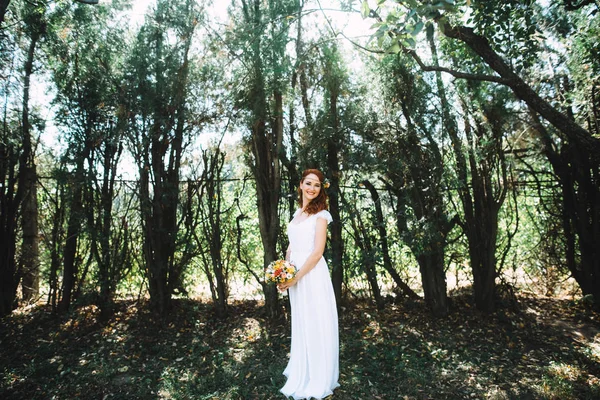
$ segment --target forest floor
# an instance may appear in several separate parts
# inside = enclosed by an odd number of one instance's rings
[[[147,310],[149,305],[131,301],[120,301],[115,315],[105,323],[97,323],[98,311],[94,306],[81,306],[67,316],[55,316],[45,305],[18,311],[0,322],[0,399],[284,399],[277,392],[284,383],[282,372],[286,364],[290,341],[289,322],[268,323],[259,304],[253,300],[231,304],[227,320],[214,318],[210,304],[189,300],[176,300],[174,310],[167,319],[156,319]],[[582,301],[519,296],[518,306],[500,309],[491,315],[483,315],[474,309],[468,296],[453,296],[450,316],[439,319],[432,318],[421,303],[389,303],[384,311],[378,311],[364,301],[346,305],[340,317],[340,386],[329,399],[600,399],[600,315]]]

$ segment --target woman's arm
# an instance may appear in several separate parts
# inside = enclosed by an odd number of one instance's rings
[[[323,255],[325,247],[327,234],[327,220],[321,218],[317,218],[316,225],[315,240],[313,252],[309,255],[302,267],[293,279],[287,282],[278,285],[279,291],[284,291],[298,282],[301,278],[312,270],[317,264]]]

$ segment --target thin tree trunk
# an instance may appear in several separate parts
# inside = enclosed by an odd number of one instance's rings
[[[297,126],[296,120],[295,105],[292,101],[289,106],[289,125],[290,147],[290,158],[287,163],[288,177],[288,188],[289,196],[288,200],[289,208],[289,219],[293,219],[293,214],[297,206],[297,194],[296,190],[299,186],[300,177],[297,168],[297,142],[295,137]],[[300,1],[297,16],[297,23],[296,52],[297,65],[292,74],[291,84],[292,94],[296,91],[299,75],[304,68],[304,60],[302,36],[302,17],[303,1]]]
[[[37,185],[37,176],[35,164],[32,164],[23,172],[26,185],[22,207],[22,224],[23,239],[21,253],[21,260],[22,278],[21,283],[23,294],[23,302],[35,301],[39,294],[40,276],[38,220]]]
[[[356,208],[351,214],[350,220],[350,224],[354,233],[354,240],[356,245],[360,251],[360,268],[365,274],[377,307],[380,310],[384,309],[385,303],[381,294],[381,290],[378,283],[376,265],[374,251],[374,244],[372,243],[369,231],[365,227],[359,212]],[[347,207],[351,207],[346,200],[344,203]]]
[[[118,161],[123,149],[122,143],[115,135],[114,128],[111,123],[102,139],[104,148],[104,156],[102,163],[103,177],[99,201],[94,200],[94,195],[90,193],[88,204],[89,204],[88,218],[92,239],[91,250],[96,261],[98,270],[99,295],[100,319],[105,321],[112,316],[113,308],[113,298],[116,284],[119,280],[121,271],[124,267],[123,263],[128,255],[119,253],[121,244],[120,236],[115,237],[113,226],[113,199],[115,195],[115,183]],[[123,243],[122,251],[127,251],[127,243]],[[100,211],[97,220],[95,209]]]
[[[302,36],[302,26],[301,24],[302,10],[304,6],[304,0],[301,0],[298,12],[296,54],[298,61],[298,73],[300,85],[302,105],[303,107],[307,128],[310,132],[313,127],[313,121],[308,94],[308,80],[306,74],[306,62],[307,56],[304,51]]]
[[[297,198],[296,189],[299,185],[298,173],[296,163],[297,163],[296,150],[297,146],[295,137],[296,129],[296,121],[295,106],[292,101],[288,108],[289,122],[290,154],[289,160],[284,152],[282,155],[282,161],[287,169],[288,177],[287,188],[288,192],[287,195],[289,220],[291,220],[297,206]],[[292,93],[295,89],[297,80],[297,73],[293,71],[291,85]]]
[[[153,193],[150,203],[151,214],[147,216],[147,231],[150,250],[148,254],[149,283],[151,308],[161,316],[166,315],[171,306],[171,294],[168,287],[169,265],[169,255],[174,233],[167,227],[170,223],[169,201],[173,196],[165,169],[165,157],[168,150],[168,142],[166,136],[169,129],[169,118],[170,114],[167,110],[166,100],[163,92],[166,88],[164,72],[161,61],[163,56],[164,32],[156,32],[155,55],[157,62],[155,63],[156,89],[159,94],[154,100],[153,123],[151,129],[150,150],[149,148],[150,166],[154,179],[151,184]],[[163,20],[157,19],[157,23],[160,27]]]
[[[59,284],[58,277],[61,261],[61,251],[63,240],[63,232],[65,211],[64,207],[65,199],[65,194],[64,187],[61,183],[57,191],[55,202],[56,209],[52,221],[52,227],[49,245],[50,245],[50,264],[49,283],[48,304],[51,304],[53,312],[57,312],[57,303],[59,299]]]
[[[391,183],[386,182],[387,189],[396,195],[397,207],[396,221],[398,232],[404,232],[408,230],[408,222],[404,210],[409,206],[403,196],[411,196],[411,206],[417,220],[427,220],[439,228],[436,232],[429,231],[428,233],[439,239],[432,238],[425,240],[412,239],[407,242],[419,265],[421,278],[425,301],[435,316],[445,316],[448,312],[448,308],[444,267],[444,250],[443,241],[450,228],[440,223],[441,204],[437,207],[427,207],[419,206],[423,201],[418,199],[421,191],[414,189],[412,194],[405,194],[402,189],[393,187]]]
[[[22,198],[22,192],[18,188],[15,175],[17,160],[15,149],[0,141],[0,165],[2,169],[2,177],[7,184],[0,188],[0,277],[0,316],[5,316],[11,313],[15,305],[17,286],[18,286],[17,271],[17,267],[15,258],[16,250],[16,238],[18,207]]]
[[[279,220],[278,209],[280,193],[281,178],[280,155],[282,150],[283,132],[283,102],[282,93],[279,87],[278,72],[273,82],[274,110],[272,117],[272,131],[267,133],[268,114],[266,84],[263,72],[263,55],[261,35],[264,31],[261,4],[261,0],[242,0],[243,12],[246,23],[251,27],[254,33],[251,47],[252,63],[251,113],[252,117],[250,144],[252,153],[254,159],[250,166],[256,181],[257,205],[259,220],[259,229],[264,250],[263,267],[265,268],[271,262],[277,259],[277,240],[279,232]],[[263,285],[265,297],[265,307],[270,318],[275,319],[281,315],[277,288],[273,285]]]
[[[376,215],[376,223],[379,234],[384,264],[384,267],[396,284],[402,291],[407,296],[414,299],[420,299],[420,296],[411,289],[401,278],[393,266],[388,247],[387,231],[384,220],[379,195],[376,189],[370,181],[365,180],[361,182],[370,192],[375,207]]]
[[[343,250],[342,225],[340,207],[340,172],[339,151],[340,141],[339,124],[337,103],[338,97],[338,92],[337,88],[331,88],[330,93],[330,113],[332,133],[327,140],[327,170],[330,181],[330,187],[327,191],[329,196],[329,210],[332,216],[333,221],[330,225],[331,239],[331,251],[332,255],[331,266],[332,283],[338,307],[341,311],[342,295],[342,286],[344,273],[343,266]]]
[[[39,247],[38,224],[37,181],[37,174],[34,158],[28,107],[30,95],[30,85],[35,51],[39,37],[39,33],[34,33],[31,38],[24,70],[23,108],[22,112],[23,150],[19,174],[19,185],[23,187],[22,217],[21,221],[23,236],[21,253],[22,287],[24,301],[29,302],[37,297],[39,292]]]
[[[78,272],[78,265],[76,257],[78,241],[81,228],[81,222],[83,218],[83,197],[85,182],[85,176],[84,165],[90,151],[88,142],[83,143],[84,149],[77,155],[76,168],[73,174],[72,191],[70,202],[66,241],[63,256],[63,268],[62,295],[58,307],[59,312],[67,312],[71,305],[72,297]]]
[[[207,268],[207,276],[211,288],[211,292],[218,316],[222,318],[226,316],[227,310],[227,285],[223,262],[222,251],[223,244],[221,215],[222,189],[220,179],[225,156],[217,147],[212,155],[206,150],[203,154],[203,158],[204,170],[202,176],[206,191],[205,197],[206,209],[202,208],[202,221],[204,234],[209,248],[211,270]],[[206,260],[204,264],[208,265],[210,261]]]

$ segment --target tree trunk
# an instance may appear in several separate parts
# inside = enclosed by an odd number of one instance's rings
[[[23,301],[29,302],[35,299],[39,292],[39,247],[38,224],[37,181],[36,165],[34,159],[32,138],[28,112],[30,92],[30,83],[36,46],[39,38],[39,34],[36,30],[31,38],[24,70],[24,82],[22,110],[23,150],[19,174],[19,186],[23,186],[23,197],[21,221],[23,236],[21,259]]]
[[[377,275],[374,246],[371,239],[370,230],[365,227],[359,212],[359,210],[355,209],[351,214],[350,220],[354,235],[354,240],[356,245],[360,251],[360,258],[361,266],[358,268],[365,273],[368,282],[377,307],[380,310],[384,309],[385,305],[378,282]],[[346,206],[350,207],[350,205],[345,201]]]
[[[301,18],[304,5],[304,0],[301,0],[301,3],[298,12],[296,51],[296,56],[298,60],[298,64],[297,71],[299,79],[301,95],[301,99],[306,122],[306,127],[310,132],[313,128],[314,124],[310,106],[310,103],[308,95],[308,82],[306,74],[306,64],[307,56],[304,48],[301,34],[302,32]]]
[[[380,242],[384,263],[384,267],[393,279],[396,284],[406,296],[415,299],[420,299],[420,296],[411,289],[401,278],[393,266],[388,247],[387,232],[380,201],[379,195],[376,189],[370,181],[365,180],[361,183],[370,191],[376,212],[376,225],[379,232]],[[442,266],[443,264],[443,256],[442,258]]]
[[[337,104],[339,92],[339,88],[330,88],[330,104],[329,115],[332,120],[331,125],[332,131],[327,141],[327,171],[330,182],[330,188],[327,190],[329,198],[329,210],[332,216],[333,221],[330,225],[331,237],[331,250],[332,254],[331,267],[332,283],[338,309],[341,309],[342,299],[342,286],[344,274],[343,265],[343,250],[342,227],[339,196],[340,196],[340,187],[339,146],[341,145]],[[378,293],[378,285],[376,285],[376,290]]]
[[[250,126],[251,130],[250,143],[253,158],[250,162],[250,167],[256,182],[258,217],[259,215],[259,228],[264,251],[263,268],[273,261],[277,259],[277,240],[279,232],[279,221],[278,206],[280,194],[281,176],[280,156],[282,152],[283,130],[283,96],[280,86],[280,78],[281,72],[275,71],[273,81],[273,94],[274,110],[271,116],[272,123],[271,132],[267,132],[267,123],[269,119],[268,102],[263,62],[262,36],[265,28],[260,0],[242,0],[243,12],[246,23],[251,27],[253,35],[249,51],[251,55],[251,68],[250,111],[252,120]],[[275,319],[281,315],[277,289],[274,285],[265,285],[262,281],[265,297],[265,307],[270,318]]]
[[[537,114],[531,109],[534,128],[539,132],[543,145],[543,151],[550,162],[557,177],[561,192],[561,212],[562,222],[566,244],[566,255],[567,266],[580,287],[584,295],[593,295],[596,305],[600,307],[600,251],[597,245],[600,241],[600,187],[596,182],[600,182],[600,169],[592,157],[582,158],[578,149],[568,143],[561,144],[560,150],[556,150],[550,134],[538,119]]]
[[[485,209],[478,215],[466,219],[466,225],[471,227],[466,228],[469,246],[469,254],[474,282],[473,288],[476,307],[481,311],[488,313],[492,312],[495,307],[495,303],[496,287],[495,283],[496,275],[496,259],[495,254],[497,238],[497,212],[493,209]],[[481,194],[474,194],[475,203],[481,196]]]
[[[22,222],[23,240],[21,252],[21,257],[22,279],[21,283],[23,294],[23,302],[35,301],[39,294],[40,273],[39,252],[38,219],[37,188],[37,176],[35,163],[27,168],[22,173],[27,176],[23,179],[27,182],[22,207]]]
[[[125,226],[118,235],[115,235],[113,227],[113,200],[115,196],[115,184],[118,162],[123,149],[123,145],[117,134],[112,123],[109,123],[101,140],[104,148],[101,168],[103,172],[103,177],[98,201],[95,198],[94,193],[90,192],[88,203],[88,223],[92,236],[91,250],[97,264],[98,272],[100,319],[105,321],[113,315],[113,298],[116,288],[121,276],[121,272],[126,266],[128,244],[127,239],[127,227]]]
[[[22,190],[17,189],[17,180],[15,176],[18,159],[16,148],[11,146],[9,141],[0,140],[0,176],[5,184],[0,189],[0,317],[10,314],[15,306],[16,294],[18,284],[17,273],[17,268],[15,256],[16,252],[16,244],[17,218],[20,201],[22,197]],[[3,135],[9,133],[5,131]]]
[[[444,316],[448,314],[448,307],[446,279],[444,268],[444,254],[443,247],[430,243],[430,250],[423,253],[418,253],[416,258],[419,265],[425,299],[433,314],[439,317]]]
[[[166,54],[170,54],[171,48],[165,48],[165,30],[162,10],[157,10],[154,40],[154,66],[153,73],[156,79],[151,116],[152,120],[149,134],[145,141],[146,145],[142,152],[142,161],[139,166],[141,183],[140,196],[144,235],[144,254],[150,294],[150,307],[156,313],[164,317],[172,308],[172,294],[182,290],[182,273],[189,258],[187,254],[177,255],[177,239],[179,231],[178,219],[180,174],[184,139],[186,132],[186,108],[189,71],[189,54],[195,23],[191,19],[190,2],[186,2],[186,15],[189,19],[180,62],[171,65],[169,70],[163,60]],[[174,75],[166,76],[170,71],[174,71]]]
[[[222,224],[221,215],[223,211],[221,208],[222,197],[221,174],[223,165],[226,155],[216,148],[213,154],[209,154],[209,151],[203,151],[203,169],[202,180],[206,191],[204,196],[202,196],[205,200],[205,206],[201,206],[201,217],[204,235],[209,249],[210,259],[205,261],[207,268],[207,276],[218,316],[222,318],[226,316],[227,310],[227,285],[222,254],[223,241],[222,232]],[[208,270],[208,264],[213,268]]]
[[[329,201],[329,210],[332,216],[333,221],[330,225],[331,239],[331,252],[332,256],[331,265],[332,270],[331,274],[332,278],[332,283],[338,309],[342,303],[342,286],[344,274],[343,263],[343,252],[342,223],[340,213],[340,203],[339,199],[340,187],[339,177],[340,173],[339,168],[339,163],[334,145],[328,147],[328,170],[330,174],[330,188],[328,189]]]
[[[287,191],[288,189],[287,198],[288,204],[289,220],[291,220],[297,207],[297,193],[296,191],[299,186],[299,174],[297,170],[297,145],[295,136],[296,130],[296,121],[295,106],[292,101],[288,108],[289,122],[290,154],[289,161],[283,152],[282,161],[286,167],[288,174]],[[292,75],[292,79],[291,86],[292,92],[295,90],[297,78],[295,71]]]
[[[105,143],[105,159],[103,165],[104,174],[101,192],[100,206],[102,211],[102,216],[99,241],[101,244],[101,249],[96,260],[98,265],[100,289],[100,299],[99,303],[102,319],[106,321],[112,313],[112,307],[113,287],[111,283],[116,279],[111,272],[115,270],[110,266],[117,261],[111,258],[111,250],[112,222],[112,208],[114,192],[114,186],[115,172],[111,165],[113,153],[111,144]]]
[[[297,207],[297,188],[299,187],[300,177],[297,168],[297,143],[295,135],[297,128],[295,106],[294,102],[290,102],[289,109],[289,125],[290,147],[290,158],[287,163],[288,177],[288,189],[289,219],[291,220]],[[302,12],[304,4],[303,0],[300,3],[297,14],[296,60],[297,59],[296,66],[292,74],[291,85],[292,93],[295,93],[299,75],[305,74],[304,70],[305,66],[304,60],[306,56],[303,51],[302,30]],[[303,98],[306,87],[302,85],[301,90]],[[310,115],[307,120],[306,128],[309,128],[308,120],[310,119]],[[310,111],[305,108],[305,113]]]
[[[445,129],[450,136],[457,166],[458,190],[464,213],[464,230],[468,240],[470,261],[474,280],[474,297],[477,308],[484,312],[490,312],[494,310],[496,267],[495,255],[497,238],[498,213],[506,195],[506,185],[494,198],[494,189],[491,177],[493,161],[488,157],[498,157],[502,175],[506,176],[505,164],[500,146],[501,138],[501,121],[490,122],[492,134],[492,148],[483,159],[475,154],[477,140],[473,140],[467,111],[465,106],[465,133],[467,137],[467,142],[471,146],[466,153],[458,134],[458,125],[450,110],[445,88],[441,76],[441,72],[436,72],[436,81],[442,105],[442,112]],[[432,34],[429,32],[428,38],[432,52],[434,65],[439,65],[437,53]],[[470,174],[467,167],[467,158],[469,162]],[[472,186],[472,192],[468,187]],[[469,176],[471,181],[469,185]]]
[[[67,312],[71,305],[72,297],[78,272],[77,248],[79,236],[81,229],[81,222],[83,218],[83,196],[86,176],[85,178],[84,164],[90,152],[89,144],[87,140],[83,145],[83,150],[77,155],[76,168],[73,174],[72,191],[70,202],[66,241],[63,256],[63,268],[62,295],[58,307],[59,312]]]
[[[407,235],[407,243],[418,262],[419,266],[425,301],[433,314],[440,317],[448,314],[448,307],[444,266],[444,243],[445,237],[450,228],[442,223],[440,214],[441,206],[431,208],[431,204],[438,204],[434,201],[430,203],[424,201],[420,197],[421,190],[414,189],[411,195],[405,194],[402,189],[394,188],[391,184],[386,182],[386,186],[397,196],[397,212],[396,221],[398,232],[406,232],[408,228],[406,214],[403,210],[408,206],[404,196],[412,197],[410,201],[416,219],[430,221],[433,229],[438,228],[435,232],[428,231],[424,236],[433,235],[427,239],[411,238],[415,235]],[[429,203],[429,207],[419,207],[418,204],[424,205]]]
[[[483,150],[471,147],[468,151],[472,192],[464,191],[461,197],[464,208],[470,210],[464,214],[465,221],[464,229],[469,245],[469,253],[474,282],[474,294],[476,307],[480,310],[488,313],[493,311],[495,307],[496,250],[498,230],[498,214],[506,195],[506,185],[501,182],[507,182],[505,164],[501,147],[501,121],[495,121],[492,116],[486,114],[492,131],[493,138],[486,138],[490,148],[485,151],[487,155],[482,158],[475,152]],[[497,194],[491,178],[493,161],[491,157],[499,157],[499,162],[503,179],[497,184],[501,186]],[[465,106],[466,117],[464,123],[467,142],[474,146],[475,141],[472,136],[472,128],[468,118],[468,113]],[[456,157],[464,157],[461,155],[456,152]],[[484,130],[482,126],[477,130]],[[464,181],[463,186],[468,185]],[[454,137],[453,142],[458,140]]]
[[[54,200],[55,208],[55,212],[52,218],[52,227],[50,239],[48,244],[50,248],[50,261],[49,284],[48,302],[52,307],[53,312],[57,312],[57,303],[59,299],[59,271],[61,263],[61,253],[64,236],[65,207],[66,197],[64,183],[57,181],[58,186],[56,196]]]
[[[439,251],[432,251],[419,254],[416,256],[418,262],[423,286],[424,295],[427,300],[427,304],[431,309],[434,315],[439,316],[445,316],[448,312],[446,286],[446,282],[444,270],[444,253]]]
[[[170,155],[165,154],[168,150],[164,144],[165,137],[161,125],[162,114],[159,110],[155,115],[155,124],[152,135],[150,151],[151,163],[154,179],[151,184],[148,180],[148,176],[144,179],[147,184],[151,185],[153,194],[151,199],[145,199],[150,203],[145,216],[146,226],[146,255],[151,303],[151,309],[163,317],[171,310],[171,297],[177,283],[177,272],[174,265],[175,242],[177,234],[177,211],[179,188],[179,160],[181,156],[178,139],[173,140]],[[165,158],[177,166],[166,167],[164,163]],[[149,196],[149,190],[144,194]]]
[[[169,118],[172,114],[167,109],[167,98],[164,69],[161,61],[164,51],[164,33],[157,30],[155,45],[155,63],[156,89],[159,95],[154,99],[153,124],[150,130],[150,136],[149,160],[153,178],[153,182],[149,183],[152,188],[152,197],[150,201],[150,213],[146,216],[147,226],[146,231],[149,250],[146,261],[149,272],[150,305],[152,310],[163,317],[171,310],[171,294],[169,290],[169,256],[174,238],[172,236],[174,232],[169,228],[172,208],[170,201],[174,199],[177,205],[177,197],[170,193],[173,189],[166,171],[165,158],[168,150]],[[157,17],[159,28],[162,24],[162,17]]]
[[[72,196],[67,233],[67,238],[64,253],[63,278],[61,291],[62,295],[59,304],[59,312],[65,312],[70,308],[71,298],[75,283],[77,272],[76,252],[78,239],[80,228],[80,221],[82,209],[81,200],[82,188],[75,188]]]

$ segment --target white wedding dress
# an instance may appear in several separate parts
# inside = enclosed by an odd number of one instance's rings
[[[289,295],[291,306],[291,327],[292,334],[290,359],[283,373],[288,379],[281,391],[284,395],[298,399],[321,399],[331,394],[335,388],[339,386],[339,353],[338,320],[334,293],[326,261],[323,256],[314,268],[289,289]],[[317,218],[327,219],[328,224],[333,219],[328,211],[324,210],[298,223],[290,223],[287,230],[291,252],[290,259],[297,268],[301,267],[314,248]],[[294,215],[298,215],[299,209]]]

